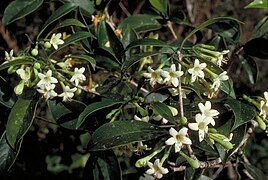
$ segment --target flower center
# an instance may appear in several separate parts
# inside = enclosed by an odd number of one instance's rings
[[[206,117],[210,117],[211,115],[210,110],[205,110],[204,113]]]
[[[153,79],[156,79],[158,75],[157,74],[156,72],[152,72],[151,74]]]
[[[203,130],[205,129],[206,125],[204,122],[202,122],[198,124],[198,129]]]
[[[50,77],[46,76],[45,78],[44,76],[44,81],[48,83],[50,82]]]
[[[198,67],[194,67],[194,71],[197,72],[199,72],[201,69]]]
[[[177,136],[176,134],[176,139],[180,142],[184,141],[183,140],[183,138],[184,136],[180,134],[178,134]]]

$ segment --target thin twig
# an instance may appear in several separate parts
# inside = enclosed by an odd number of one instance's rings
[[[43,121],[47,123],[53,124],[59,126],[59,124],[52,122],[48,120],[47,119],[40,116],[35,116],[36,119]]]
[[[131,15],[122,2],[119,2],[119,6],[120,6],[122,10],[128,17],[131,16]]]
[[[18,47],[17,42],[16,44],[16,40],[13,40],[10,35],[8,31],[6,30],[4,26],[1,22],[0,20],[0,33],[10,49],[13,49],[15,53],[17,53],[19,48]]]
[[[171,32],[175,40],[178,40],[178,37],[175,32],[172,25],[171,21],[168,21],[167,24],[167,26]]]
[[[141,10],[141,9],[145,3],[145,0],[144,0],[140,2],[137,6],[133,13],[133,15],[138,14]]]

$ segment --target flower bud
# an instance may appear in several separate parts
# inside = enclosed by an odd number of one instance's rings
[[[233,144],[229,142],[228,138],[221,134],[215,133],[209,133],[209,138],[210,138],[218,143],[222,146],[227,150],[229,150],[233,148]]]
[[[217,130],[214,128],[209,128],[208,131],[212,133],[217,133]]]
[[[265,130],[266,130],[266,125],[262,118],[260,116],[256,116],[256,120],[260,129]]]
[[[32,49],[31,53],[33,56],[37,56],[38,54],[38,50],[36,49]]]
[[[180,124],[183,125],[187,124],[188,121],[186,117],[181,117],[180,120]]]
[[[21,81],[14,89],[15,94],[20,95],[23,93],[24,85],[24,81]]]
[[[40,63],[36,62],[38,63],[34,63],[34,68],[36,69],[40,69],[41,66]]]
[[[50,42],[46,42],[45,41],[44,46],[46,49],[50,49],[51,47],[51,46]]]
[[[180,154],[181,156],[185,158],[187,162],[191,165],[192,168],[196,169],[200,167],[200,164],[198,160],[197,159],[193,159],[191,158],[181,151]]]

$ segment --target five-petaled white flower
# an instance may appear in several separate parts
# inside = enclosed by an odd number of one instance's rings
[[[143,76],[147,78],[150,78],[150,84],[152,87],[157,83],[158,83],[162,84],[163,82],[163,80],[161,76],[163,74],[163,70],[161,69],[159,69],[153,70],[149,65],[148,69],[148,73],[143,73]]]
[[[166,141],[164,142],[168,145],[172,145],[175,144],[175,152],[179,152],[181,149],[183,145],[183,144],[187,144],[188,145],[192,144],[191,140],[187,137],[186,137],[188,129],[189,128],[184,127],[183,128],[178,131],[180,132],[177,132],[174,128],[170,128],[169,133],[172,137],[170,138]]]
[[[138,121],[148,122],[149,120],[149,116],[146,116],[141,118],[136,115],[134,115],[134,119]]]
[[[206,66],[206,63],[201,63],[201,65],[198,59],[195,59],[194,63],[194,67],[189,69],[188,70],[188,71],[191,75],[191,82],[195,82],[198,77],[203,78],[204,78],[205,74],[204,74],[203,70]]]
[[[178,87],[179,83],[179,77],[180,77],[185,73],[182,71],[176,71],[176,65],[174,64],[172,64],[168,71],[163,71],[162,76],[165,77],[163,84],[164,83],[169,83],[169,84],[171,83],[174,87]],[[181,66],[180,63],[179,66]]]
[[[217,58],[217,60],[216,64],[220,67],[222,66],[222,62],[224,62],[224,57],[222,56],[229,53],[229,50],[222,50],[224,51],[220,52],[220,54]]]
[[[54,90],[55,86],[55,84],[51,84],[49,87],[49,88],[48,90],[45,86],[41,86],[40,89],[37,89],[38,92],[42,94],[43,94],[44,98],[47,100],[57,96],[57,94]]]
[[[153,175],[155,178],[159,179],[163,177],[163,174],[167,174],[169,172],[167,168],[162,167],[162,164],[161,164],[159,159],[156,159],[154,163],[154,164],[150,162],[147,162],[147,166],[148,165],[150,169],[149,168],[146,172],[146,174]]]
[[[31,75],[31,69],[28,67],[27,66],[25,70],[23,69],[18,69],[16,72],[24,82],[26,82],[30,79]]]
[[[79,69],[77,68],[75,68],[74,73],[75,74],[71,77],[70,81],[75,83],[75,86],[78,86],[79,83],[85,81],[86,79],[86,77],[82,74],[85,72],[85,68],[83,67]]]
[[[51,38],[50,41],[50,45],[51,43],[53,47],[57,50],[58,49],[58,45],[64,44],[64,41],[61,39],[62,35],[61,33],[57,33],[57,34],[54,33]]]
[[[216,91],[218,90],[220,86],[222,81],[225,81],[229,79],[229,78],[226,71],[225,71],[219,75],[215,78],[213,79],[213,83],[211,87],[213,89]]]
[[[58,80],[56,78],[52,77],[52,72],[53,71],[49,70],[45,73],[47,74],[38,73],[38,78],[39,76],[40,80],[37,85],[40,89],[48,89],[46,90],[55,89],[51,87],[54,83],[58,83]]]
[[[197,104],[199,105],[198,106],[202,114],[203,116],[204,114],[204,119],[214,126],[215,124],[215,120],[212,118],[214,117],[220,114],[219,113],[217,110],[213,109],[211,109],[211,103],[210,101],[206,101],[204,106],[202,103]]]
[[[264,96],[265,100],[262,100],[260,103],[260,114],[259,115],[263,117],[265,120],[268,115],[268,92],[264,92]]]
[[[8,61],[10,61],[14,59],[14,55],[13,57],[14,52],[13,49],[8,53],[9,52],[5,51],[5,59]]]
[[[63,86],[63,94],[62,92],[59,96],[58,94],[59,97],[63,97],[63,101],[70,101],[74,95],[74,92],[78,89],[75,87],[71,89],[69,86],[65,86],[64,88]]]
[[[189,128],[195,131],[198,131],[199,136],[199,140],[200,142],[203,141],[204,138],[206,133],[208,132],[208,127],[209,121],[206,119],[205,119],[204,115],[198,114],[195,117],[195,119],[196,123],[190,123],[188,124]]]

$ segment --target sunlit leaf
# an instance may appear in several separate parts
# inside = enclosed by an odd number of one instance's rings
[[[171,123],[176,125],[177,123],[176,124],[176,119],[174,118],[172,113],[170,109],[166,104],[159,102],[155,102],[151,104],[152,109],[157,113],[167,120]]]

